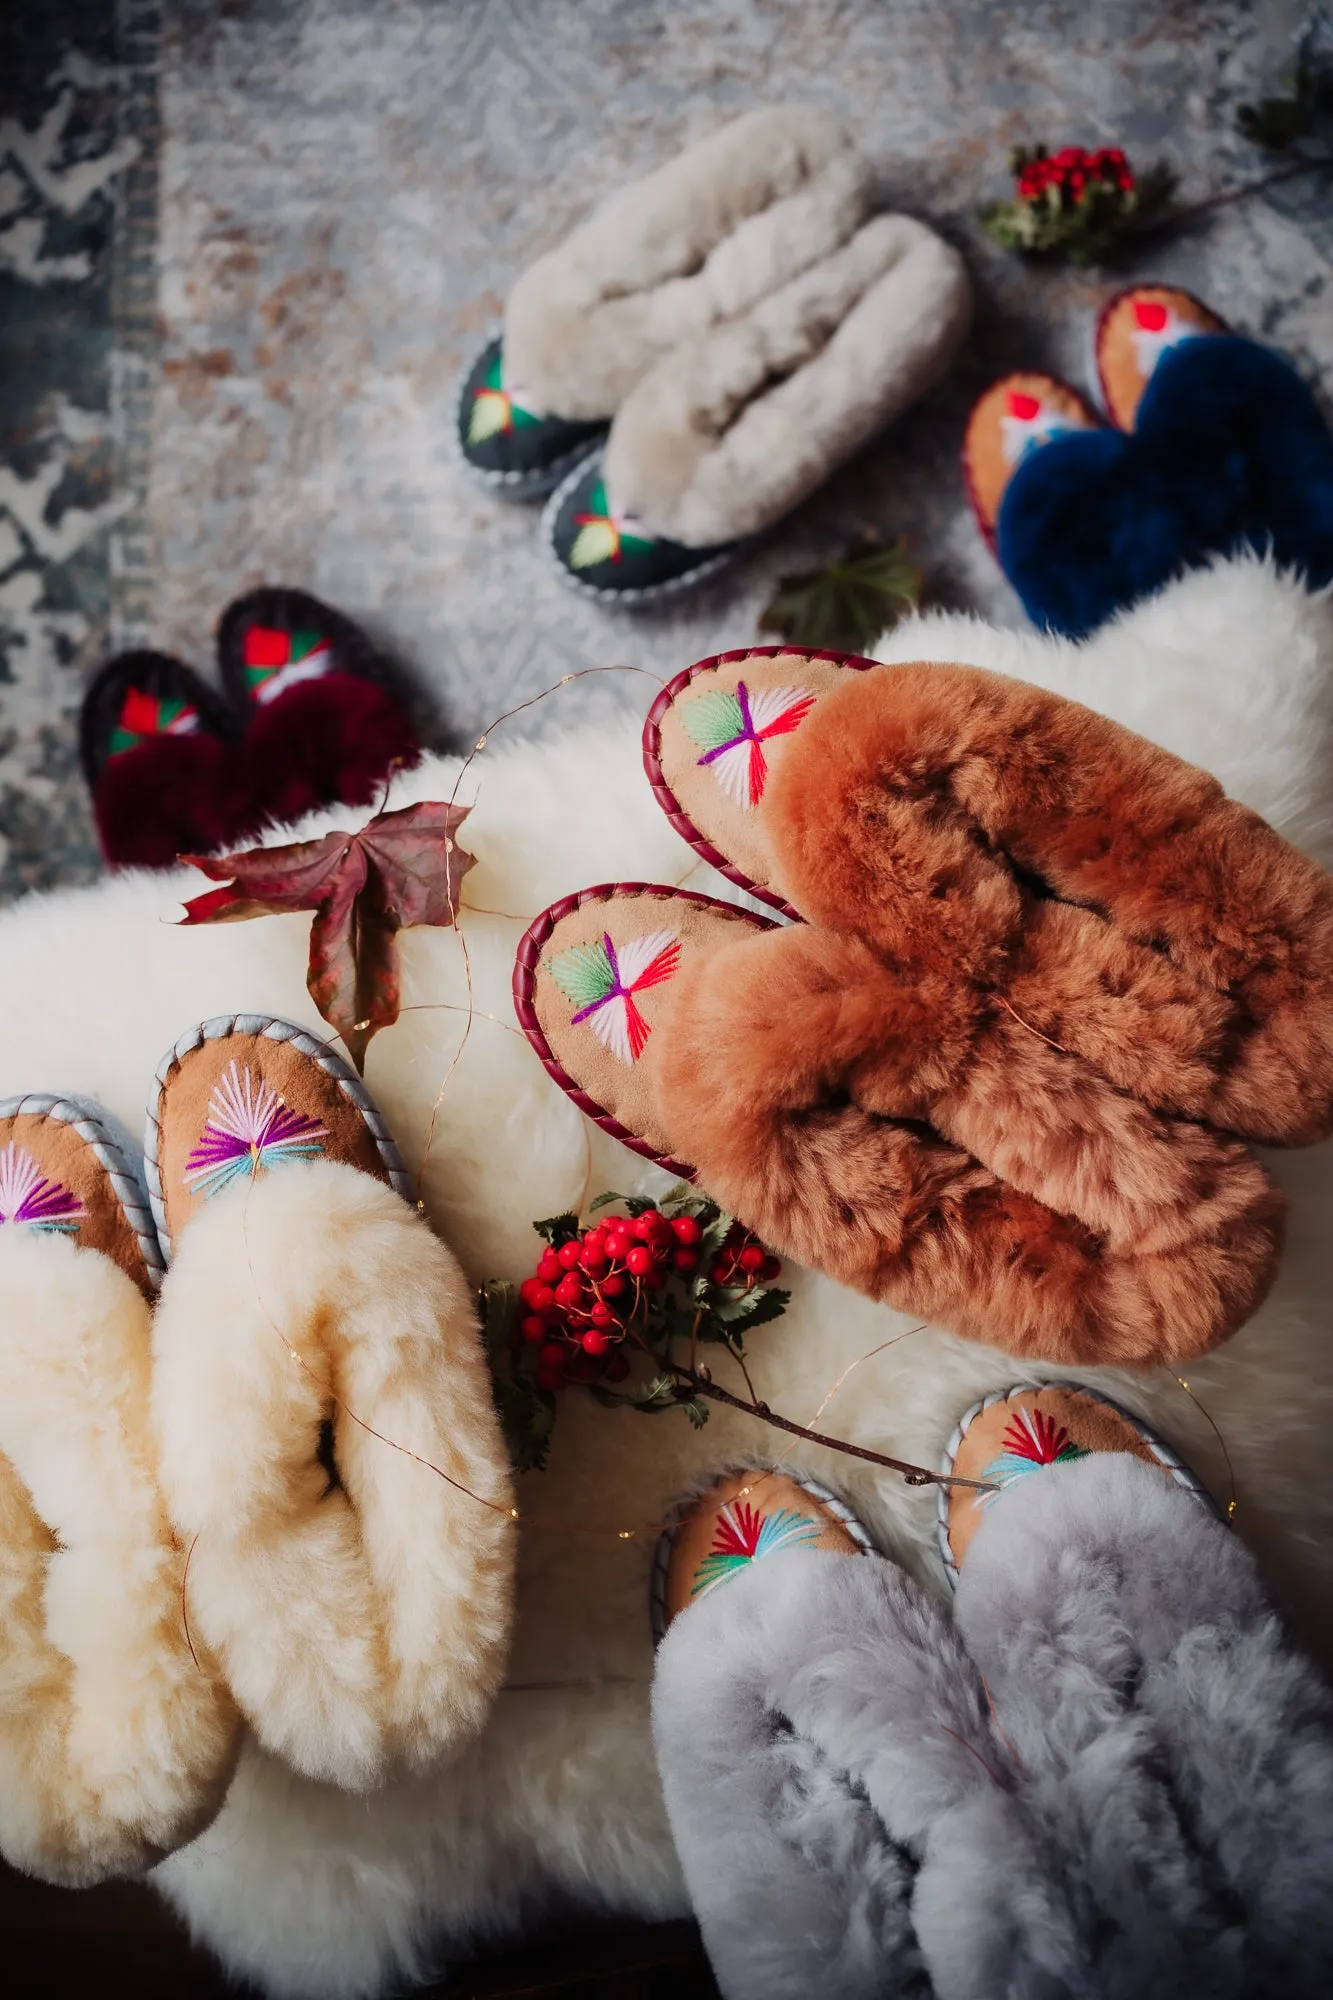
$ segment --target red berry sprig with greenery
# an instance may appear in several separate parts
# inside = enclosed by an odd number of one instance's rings
[[[1017,180],[1014,199],[990,203],[979,212],[983,228],[1001,247],[1036,256],[1066,258],[1079,265],[1101,261],[1129,234],[1167,216],[1176,176],[1162,163],[1138,176],[1120,148],[1064,147],[1053,154],[1041,145],[1017,148],[1010,156],[1010,167]]]

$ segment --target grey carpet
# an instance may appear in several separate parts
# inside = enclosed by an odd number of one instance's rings
[[[1258,176],[1268,162],[1235,133],[1235,107],[1275,85],[1304,11],[1289,0],[1089,0],[538,0],[99,0],[9,0],[0,93],[0,895],[94,873],[96,862],[73,751],[80,687],[111,645],[148,641],[207,668],[213,623],[229,597],[261,579],[309,586],[367,623],[432,689],[447,735],[468,741],[499,712],[578,669],[627,661],[661,673],[751,639],[775,577],[833,555],[864,529],[910,536],[937,598],[1016,622],[1021,614],[974,532],[957,470],[958,445],[969,402],[1003,368],[1044,365],[1086,382],[1086,334],[1100,301],[1129,275],[1180,281],[1219,307],[1236,327],[1279,344],[1317,384],[1333,371],[1333,204],[1327,179],[1300,179],[1213,212],[1116,273],[1034,269],[987,246],[973,219],[981,200],[1008,191],[1005,151],[1019,140],[1124,145],[1139,166],[1165,156],[1195,199]],[[535,511],[502,508],[467,485],[452,459],[451,410],[456,370],[499,312],[510,279],[608,190],[744,108],[797,95],[839,108],[880,167],[887,199],[931,219],[964,247],[978,281],[979,326],[953,377],[722,580],[664,616],[616,617],[573,597],[542,565]],[[642,707],[644,681],[614,675],[568,686],[508,727],[548,727],[616,699]]]

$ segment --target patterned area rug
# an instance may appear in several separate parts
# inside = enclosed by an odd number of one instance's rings
[[[0,896],[94,873],[97,863],[75,758],[74,724],[83,681],[111,645],[150,641],[208,669],[215,617],[235,592],[263,580],[309,586],[367,623],[433,692],[446,738],[470,740],[498,714],[581,668],[628,662],[660,673],[753,636],[775,578],[834,556],[865,528],[912,537],[935,598],[1018,623],[1019,609],[975,535],[956,466],[963,420],[973,396],[1001,369],[1041,365],[1086,382],[1086,329],[1120,274],[1036,270],[987,246],[973,219],[979,201],[1008,191],[1005,152],[1019,140],[1124,145],[1140,166],[1166,156],[1190,200],[1257,176],[1265,161],[1234,129],[1237,104],[1275,86],[1303,10],[1288,0],[1117,0],[1076,11],[1046,0],[556,0],[537,9],[518,0],[177,0],[10,0],[0,52]],[[955,375],[728,574],[667,614],[634,618],[576,600],[543,566],[534,511],[500,507],[465,483],[450,448],[456,371],[497,315],[512,277],[622,177],[643,172],[740,109],[791,97],[819,98],[846,116],[881,170],[886,198],[933,221],[965,248],[979,286],[979,326]],[[1315,383],[1333,370],[1333,222],[1327,180],[1307,179],[1225,208],[1143,253],[1132,274],[1168,278],[1215,302],[1236,327],[1280,344]],[[506,727],[538,728],[638,696],[639,681],[605,677],[568,686]]]

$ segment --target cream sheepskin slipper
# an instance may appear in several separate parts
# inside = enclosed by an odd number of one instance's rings
[[[400,1159],[363,1087],[335,1054],[299,1028],[258,1015],[210,1020],[180,1039],[161,1065],[148,1123],[149,1189],[174,1258],[154,1324],[153,1410],[166,1503],[190,1554],[186,1607],[194,1640],[215,1656],[258,1742],[307,1776],[361,1791],[398,1769],[428,1767],[479,1732],[503,1672],[512,1608],[515,1543],[510,1478],[471,1291],[458,1263],[409,1203]]]
[[[180,1611],[185,1551],[173,1537],[154,1473],[150,1415],[149,1299],[161,1273],[146,1197],[126,1151],[96,1108],[77,1100],[32,1094],[0,1104],[0,1851],[11,1865],[53,1882],[76,1887],[145,1870],[199,1833],[222,1804],[239,1740],[239,1720],[225,1691],[191,1650]]]

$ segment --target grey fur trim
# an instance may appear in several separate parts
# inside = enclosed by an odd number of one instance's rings
[[[145,1180],[142,1158],[132,1140],[110,1113],[91,1099],[69,1094],[29,1093],[0,1101],[0,1121],[20,1115],[45,1116],[72,1127],[79,1138],[91,1148],[110,1180],[117,1203],[136,1239],[150,1286],[155,1289],[161,1284],[165,1263]]]
[[[145,1180],[164,1260],[170,1264],[173,1248],[167,1227],[161,1168],[162,1098],[172,1073],[184,1058],[207,1041],[221,1039],[233,1034],[260,1035],[277,1042],[290,1042],[295,1049],[315,1062],[334,1082],[361,1115],[376,1144],[393,1190],[411,1204],[414,1200],[411,1183],[396,1144],[373,1098],[347,1063],[331,1047],[297,1024],[267,1015],[237,1014],[211,1018],[182,1034],[160,1062],[155,1075],[156,1087],[146,1115],[144,1149]]]
[[[1189,1492],[1216,1512],[1212,1499],[1197,1474],[1179,1458],[1170,1445],[1143,1420],[1118,1403],[1084,1383],[1057,1379],[1046,1382],[1026,1380],[992,1392],[970,1407],[956,1425],[941,1454],[939,1470],[944,1478],[952,1474],[964,1436],[975,1419],[998,1403],[1024,1393],[1047,1389],[1071,1388],[1080,1395],[1113,1411],[1136,1432],[1181,1489]],[[950,1548],[948,1532],[950,1489],[944,1486],[936,1486],[937,1540],[942,1563],[950,1583],[956,1585],[959,1572]]]

